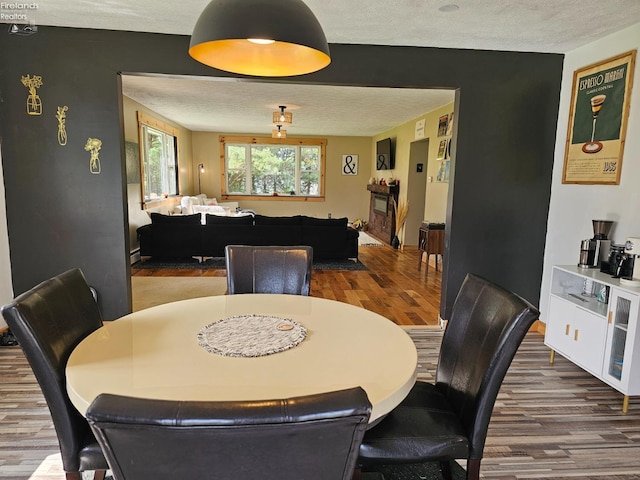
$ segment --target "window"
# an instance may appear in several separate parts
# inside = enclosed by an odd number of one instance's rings
[[[314,198],[322,199],[324,195],[324,172],[326,139],[280,139],[248,137],[221,137],[221,154],[225,159],[223,167],[225,182],[223,186],[223,196],[273,196],[291,198]]]
[[[139,133],[141,157],[141,189],[143,204],[155,200],[178,194],[177,130],[150,117],[138,112]]]

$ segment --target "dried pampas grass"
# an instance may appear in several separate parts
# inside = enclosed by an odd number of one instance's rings
[[[393,198],[393,204],[396,220],[395,228],[395,232],[396,236],[399,236],[401,230],[406,220],[409,208],[409,203],[402,200],[396,202]]]

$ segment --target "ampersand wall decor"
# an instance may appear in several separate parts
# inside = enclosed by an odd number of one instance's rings
[[[358,171],[358,155],[351,154],[347,155],[342,155],[342,175],[357,175]]]

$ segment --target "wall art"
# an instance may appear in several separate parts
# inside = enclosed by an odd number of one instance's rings
[[[566,184],[601,184],[618,185],[620,181],[622,161],[633,78],[636,50],[628,52],[582,68],[574,72],[562,181]]]
[[[102,141],[97,138],[88,138],[87,142],[84,147],[85,151],[89,151],[91,156],[90,159],[90,172],[93,174],[101,174],[101,166],[99,156],[99,152],[102,145]]]
[[[66,121],[66,113],[68,110],[68,106],[58,106],[57,109],[56,118],[58,121],[58,141],[59,145],[63,146],[67,144]]]
[[[446,131],[446,135],[452,135],[454,122],[454,112],[452,112],[449,116],[449,118]]]
[[[423,118],[423,119],[416,121],[415,126],[414,138],[417,140],[417,139],[421,139],[425,137],[425,127],[426,119]]]
[[[140,184],[140,169],[139,148],[139,144],[134,142],[126,141],[125,146],[126,171],[127,181],[128,184]]]
[[[438,170],[436,178],[436,182],[443,183],[449,183],[449,178],[450,162],[451,161],[447,160],[441,162]]]
[[[351,154],[347,155],[342,155],[342,175],[358,175],[358,155]]]
[[[39,88],[43,85],[43,81],[41,76],[33,76],[27,75],[21,77],[21,81],[24,86],[28,88],[29,92],[27,99],[27,114],[32,115],[42,115],[42,103],[40,98],[37,94],[37,88]]]
[[[448,115],[444,115],[439,117],[439,123],[437,136],[442,136],[446,135],[448,123]]]
[[[436,158],[436,160],[444,160],[446,155],[447,139],[444,139],[440,141]]]

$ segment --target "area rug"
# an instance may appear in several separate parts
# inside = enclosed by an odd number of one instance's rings
[[[209,258],[201,262],[196,259],[182,259],[174,261],[164,260],[156,260],[152,258],[142,260],[132,265],[131,269],[171,269],[175,270],[196,269],[225,269],[225,259],[222,257]],[[367,267],[358,260],[352,260],[318,260],[313,262],[313,270],[367,270]]]
[[[380,247],[384,246],[384,244],[363,231],[359,231],[358,245],[362,247],[364,246],[371,247]]]
[[[132,295],[133,311],[137,311],[157,305],[185,299],[196,298],[215,295],[222,295],[226,293],[227,288],[226,277],[161,277],[131,276],[132,286]]]

